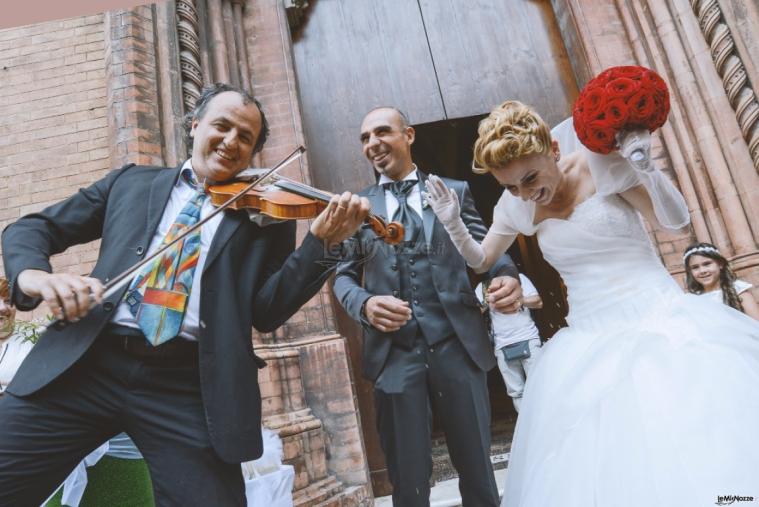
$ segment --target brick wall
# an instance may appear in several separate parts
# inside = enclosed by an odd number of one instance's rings
[[[300,106],[297,94],[291,52],[290,38],[285,15],[277,0],[253,0],[246,3],[244,25],[251,72],[251,81],[254,95],[260,100],[270,125],[270,136],[261,155],[261,165],[265,167],[273,165],[286,156],[299,144],[305,144],[302,128]],[[276,332],[278,338],[297,338],[307,335],[335,332],[336,326],[330,305],[328,287],[325,283],[323,290]],[[307,155],[282,172],[284,176],[311,184]],[[310,221],[298,221],[298,243],[304,237],[310,225]]]
[[[25,214],[39,210],[68,196],[104,175],[110,169],[106,108],[103,15],[94,15],[0,30],[0,227],[4,227]],[[85,274],[91,270],[97,257],[97,242],[73,248],[53,258],[54,270]],[[33,314],[38,318],[46,313],[46,308],[40,308]]]

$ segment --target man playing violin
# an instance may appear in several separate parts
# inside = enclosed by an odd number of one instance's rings
[[[266,333],[280,326],[320,289],[335,261],[326,257],[332,247],[355,232],[369,211],[368,201],[347,193],[334,197],[314,222],[299,248],[295,249],[295,223],[291,221],[263,227],[250,221],[246,211],[224,211],[182,240],[182,247],[171,249],[141,270],[125,288],[104,299],[103,284],[212,211],[204,190],[207,183],[227,181],[250,165],[253,154],[262,148],[269,129],[259,103],[245,92],[223,84],[205,89],[189,119],[191,158],[175,169],[127,165],[60,203],[16,221],[2,233],[3,254],[13,301],[20,310],[31,310],[44,300],[56,317],[69,325],[47,330],[19,370],[0,402],[0,505],[40,505],[84,456],[113,436],[125,430],[138,446],[150,468],[157,505],[210,506],[246,505],[240,463],[262,454],[260,394],[256,371],[265,363],[253,353],[250,327]],[[49,257],[70,247],[101,238],[99,260],[90,276],[52,272]]]

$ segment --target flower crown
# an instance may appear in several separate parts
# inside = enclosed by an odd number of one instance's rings
[[[710,246],[698,246],[687,250],[686,251],[683,256],[683,260],[684,264],[687,261],[688,257],[694,254],[705,253],[710,253],[718,255],[721,255],[718,250],[714,247]]]

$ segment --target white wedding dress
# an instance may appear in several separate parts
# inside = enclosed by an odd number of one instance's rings
[[[546,345],[527,382],[512,447],[502,507],[692,507],[716,505],[719,495],[753,496],[759,502],[759,323],[724,304],[684,293],[667,272],[652,247],[637,212],[617,194],[600,192],[603,157],[597,158],[592,169],[598,192],[576,207],[569,219],[548,219],[533,226],[533,206],[505,192],[495,211],[494,232],[536,234],[545,259],[559,272],[567,288],[569,308],[568,327],[559,331]]]

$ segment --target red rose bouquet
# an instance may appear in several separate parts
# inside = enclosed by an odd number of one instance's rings
[[[597,153],[606,154],[617,148],[616,135],[618,131],[644,128],[652,132],[662,126],[666,121],[670,106],[668,88],[662,78],[654,71],[640,66],[619,66],[607,69],[587,83],[575,103],[573,110],[573,125],[579,139],[589,150]]]

